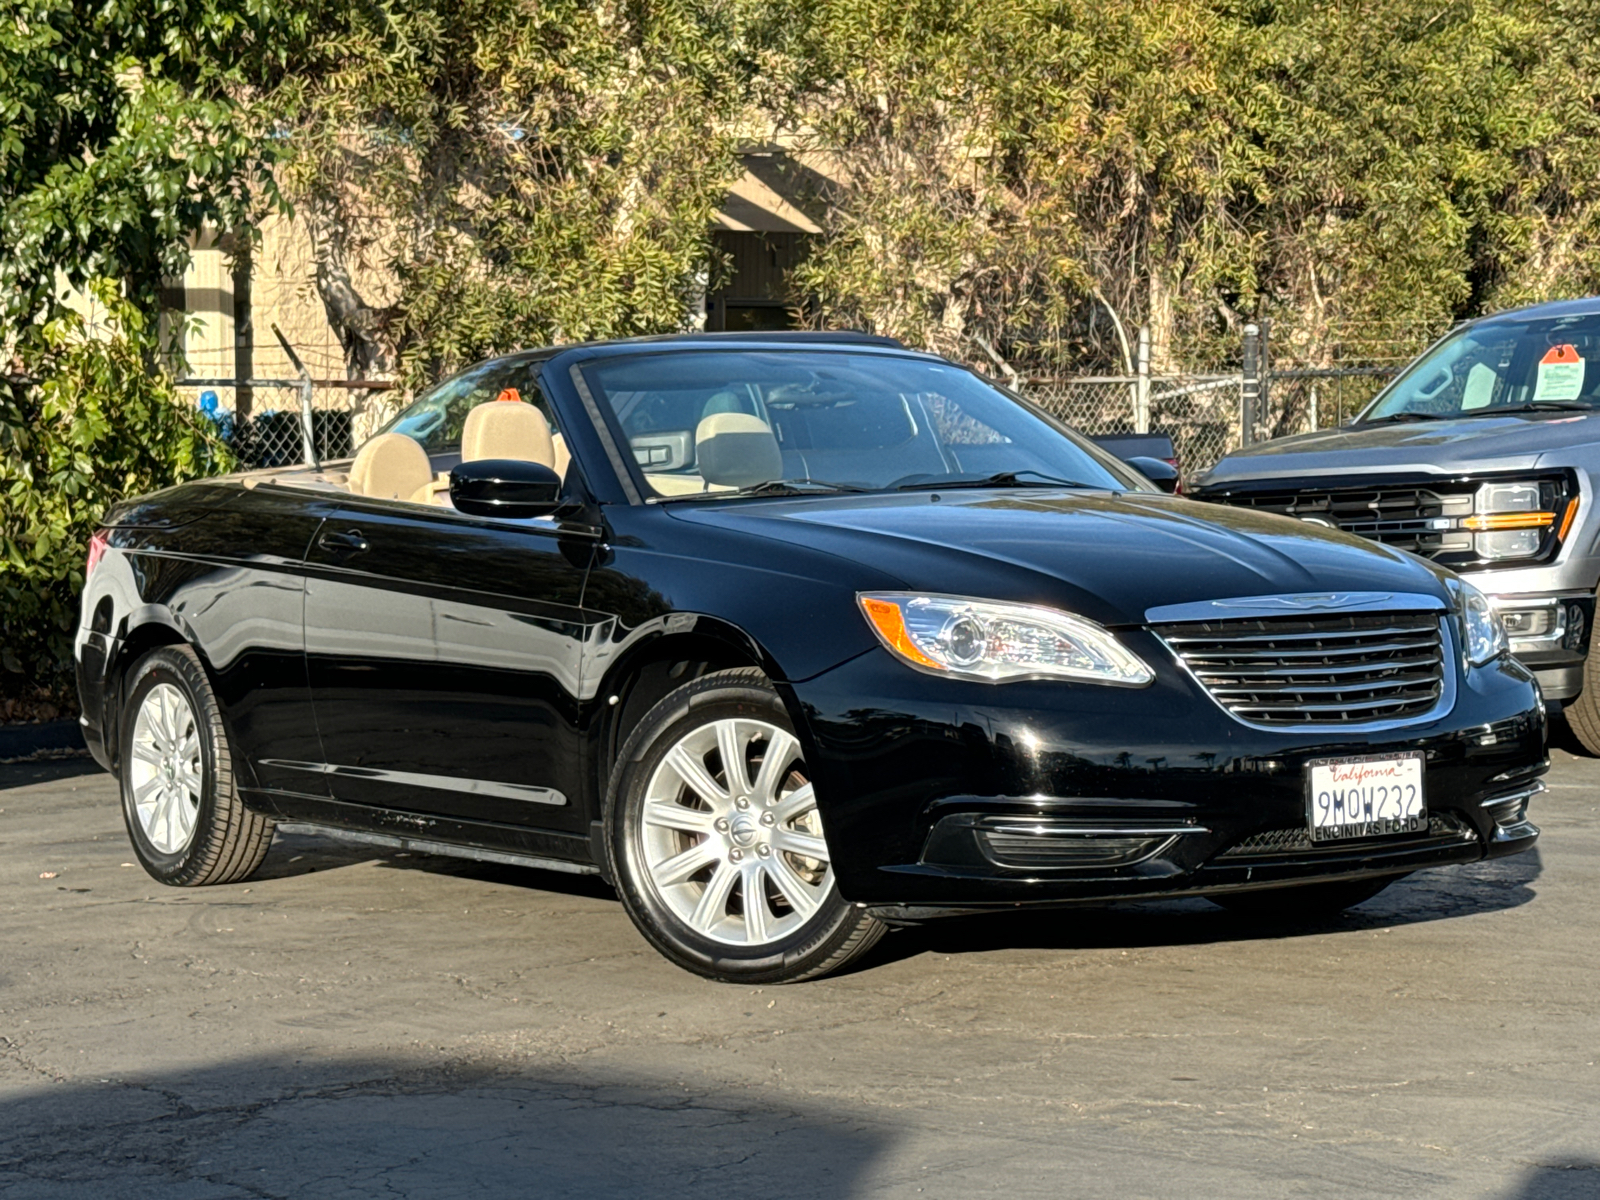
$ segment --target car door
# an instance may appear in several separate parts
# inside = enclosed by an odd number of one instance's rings
[[[325,515],[324,493],[270,483],[241,489],[226,505],[181,530],[173,542],[182,553],[139,557],[146,601],[163,601],[207,661],[235,751],[246,769],[238,775],[240,788],[271,804],[271,797],[327,796],[324,780],[307,774],[302,764],[321,755],[304,655],[303,622],[305,554]]]
[[[438,507],[350,496],[329,515],[309,554],[305,618],[307,660],[328,785],[335,799],[349,804],[586,834],[579,808],[581,773],[576,717],[584,628],[579,605],[595,539],[546,519],[518,521],[476,518]]]

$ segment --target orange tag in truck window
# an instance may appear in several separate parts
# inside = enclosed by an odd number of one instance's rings
[[[517,388],[509,387],[502,390],[496,397],[497,401],[506,402],[521,402],[520,392]]]
[[[1567,401],[1577,399],[1582,389],[1586,364],[1572,344],[1551,346],[1538,365],[1534,401]]]

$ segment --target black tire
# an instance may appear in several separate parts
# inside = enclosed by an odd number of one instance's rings
[[[666,756],[684,738],[720,720],[732,718],[765,722],[793,736],[793,729],[779,696],[759,669],[739,669],[712,673],[678,688],[654,706],[627,738],[612,774],[605,803],[605,825],[612,876],[627,912],[645,938],[666,958],[689,971],[726,983],[779,984],[815,978],[839,969],[869,949],[884,932],[885,926],[839,896],[836,882],[828,884],[825,898],[804,922],[786,935],[751,946],[720,941],[697,930],[675,911],[655,882],[647,864],[643,815],[647,789]],[[730,842],[717,842],[720,854],[735,855]],[[701,838],[709,847],[720,834],[684,835]],[[690,881],[686,886],[704,889],[712,884]],[[721,857],[706,870],[723,870]],[[743,905],[742,883],[737,904]]]
[[[1208,897],[1214,903],[1236,914],[1253,918],[1288,922],[1326,919],[1375,897],[1404,875],[1397,875],[1218,894]]]
[[[1587,752],[1600,757],[1600,653],[1591,652],[1586,658],[1583,667],[1583,687],[1578,696],[1564,703],[1562,713],[1574,735]]]
[[[168,646],[152,651],[136,664],[128,677],[120,723],[119,772],[125,822],[135,854],[148,874],[166,885],[187,887],[231,883],[246,879],[260,866],[272,842],[274,822],[245,808],[237,795],[230,749],[217,701],[196,653],[186,646]],[[146,697],[160,685],[175,687],[189,703],[199,746],[200,784],[192,831],[186,843],[169,851],[157,846],[146,833],[136,810],[133,755],[136,720]]]

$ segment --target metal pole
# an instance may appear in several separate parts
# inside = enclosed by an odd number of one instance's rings
[[[1272,370],[1271,339],[1272,319],[1264,318],[1259,322],[1260,334],[1258,354],[1258,395],[1255,410],[1256,419],[1263,428],[1265,435],[1270,436],[1271,393]]]
[[[275,322],[271,327],[273,332],[299,376],[300,382],[301,410],[300,414],[304,459],[306,464],[320,470],[320,461],[315,444],[313,417],[313,381],[308,371]]]
[[[1146,434],[1150,431],[1150,355],[1151,347],[1149,326],[1141,326],[1138,332],[1137,378],[1134,417],[1135,433]]]
[[[1240,421],[1240,436],[1241,446],[1250,446],[1254,439],[1254,420],[1260,389],[1260,328],[1252,323],[1244,327]]]

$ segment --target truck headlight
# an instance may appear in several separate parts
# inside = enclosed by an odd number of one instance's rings
[[[1473,585],[1463,580],[1455,579],[1449,585],[1456,601],[1455,605],[1461,629],[1464,655],[1469,665],[1483,665],[1506,651],[1508,647],[1507,635],[1500,618],[1486,595]]]
[[[1548,528],[1556,523],[1557,513],[1542,508],[1540,484],[1532,482],[1493,482],[1481,485],[1476,494],[1473,515],[1462,519],[1461,527],[1475,532],[1474,549],[1479,558],[1489,560],[1530,558],[1537,555]]]
[[[858,600],[864,616],[884,645],[902,662],[927,673],[991,682],[1052,678],[1125,686],[1145,686],[1153,680],[1154,674],[1141,659],[1121,645],[1110,631],[1088,619],[1054,609],[953,596],[906,593],[859,593]]]

